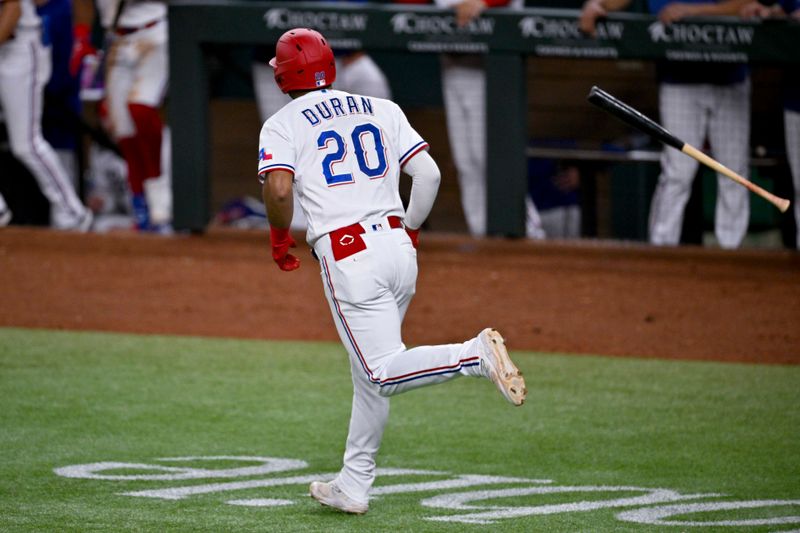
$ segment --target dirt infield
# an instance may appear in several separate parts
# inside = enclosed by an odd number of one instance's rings
[[[664,249],[587,241],[576,243],[537,243],[430,234],[423,236],[417,294],[406,319],[404,337],[408,345],[462,341],[488,325],[500,328],[512,349],[632,356],[800,364],[800,254],[788,251],[725,251],[694,248]],[[336,340],[336,332],[323,295],[318,266],[305,247],[298,252],[303,267],[295,273],[281,273],[270,260],[267,236],[261,232],[214,230],[202,236],[160,237],[122,233],[108,235],[59,233],[42,229],[13,227],[0,230],[0,326],[10,326],[271,339]]]

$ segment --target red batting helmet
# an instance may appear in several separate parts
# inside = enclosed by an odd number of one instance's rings
[[[276,45],[276,56],[268,63],[273,67],[276,82],[284,93],[296,90],[308,90],[321,88],[330,85],[334,82],[336,74],[335,62],[333,52],[324,37],[317,31],[305,28],[296,28],[286,32],[281,36]]]

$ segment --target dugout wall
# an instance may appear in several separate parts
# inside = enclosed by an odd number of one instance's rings
[[[616,13],[598,25],[598,39],[584,38],[577,29],[577,10],[531,8],[520,11],[490,10],[465,29],[456,29],[452,12],[430,6],[333,4],[321,2],[263,2],[196,0],[177,0],[169,4],[171,97],[169,111],[173,150],[174,226],[180,230],[203,231],[210,218],[209,105],[208,68],[204,51],[208,45],[273,44],[284,31],[295,26],[310,26],[322,30],[336,48],[396,51],[415,53],[465,52],[487,54],[487,99],[490,111],[487,117],[487,164],[494,178],[488,182],[488,230],[491,235],[524,236],[524,199],[527,188],[525,57],[530,56],[566,58],[700,60],[704,61],[791,64],[800,64],[800,25],[783,22],[744,22],[733,19],[694,20],[665,27],[648,15]]]

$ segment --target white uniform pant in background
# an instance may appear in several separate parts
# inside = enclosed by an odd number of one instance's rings
[[[794,196],[793,207],[797,229],[796,244],[796,248],[800,250],[800,113],[788,110],[784,110],[785,138],[786,150],[792,176],[794,191]]]
[[[106,92],[111,132],[116,140],[131,137],[137,132],[128,107],[131,103],[144,105],[153,108],[160,107],[166,92],[168,80],[167,20],[162,20],[151,27],[142,29],[127,35],[116,37],[109,52],[106,82]]]
[[[486,77],[483,57],[473,55],[443,55],[441,59],[443,98],[445,104],[447,128],[453,162],[456,168],[460,191],[462,208],[470,235],[477,237],[486,235],[488,218],[487,175],[486,104]],[[526,221],[526,237],[533,239],[545,239],[545,234],[537,208],[527,195],[525,199]]]
[[[391,99],[391,91],[386,77],[379,67],[369,55],[364,54],[351,61],[343,61],[341,57],[336,59],[337,76],[333,85],[336,89],[351,93],[387,99]],[[265,62],[252,62],[252,71],[255,96],[262,123],[292,100],[289,96],[283,93],[275,81],[273,68]],[[293,216],[290,227],[294,231],[305,231],[308,225],[307,220],[298,199],[295,194],[294,201]]]
[[[441,60],[443,97],[445,106],[447,127],[453,161],[455,165],[460,189],[462,207],[470,234],[474,236],[484,236],[487,230],[486,125],[486,77],[482,58],[478,56],[461,56],[443,55]]]
[[[36,180],[43,194],[51,204],[52,226],[60,228],[74,227],[85,214],[85,209],[78,197],[67,173],[53,148],[42,136],[41,123],[43,104],[43,88],[50,76],[51,70],[50,49],[42,46],[38,31],[18,30],[15,38],[0,45],[0,105],[3,111],[12,154],[25,165]]]
[[[337,261],[333,258],[329,236],[321,237],[313,247],[320,260],[323,285],[339,335],[349,354],[354,391],[351,416],[343,467],[336,479],[337,485],[353,500],[364,503],[368,502],[368,492],[375,478],[375,460],[389,412],[389,396],[445,381],[461,375],[479,375],[478,338],[459,344],[419,347],[407,350],[401,339],[402,321],[415,290],[417,274],[416,253],[404,229],[390,229],[386,218],[362,222],[367,232],[362,235],[368,249]],[[380,225],[381,229],[373,232],[372,225]]]
[[[700,150],[707,135],[713,157],[723,164],[744,177],[748,177],[750,118],[750,82],[745,82],[733,85],[687,84],[661,83],[660,88],[660,108],[662,124],[678,138]],[[685,207],[691,192],[691,186],[699,165],[696,160],[671,147],[664,147],[661,158],[661,173],[651,206],[649,226],[651,243],[658,245],[675,245],[679,243]],[[749,193],[747,189],[718,173],[718,186],[715,216],[715,235],[722,248],[737,248],[746,234],[749,221]]]

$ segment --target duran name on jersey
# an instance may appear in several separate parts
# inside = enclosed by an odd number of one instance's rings
[[[312,126],[316,126],[320,124],[325,120],[330,120],[337,117],[359,114],[374,115],[373,105],[369,97],[361,96],[355,96],[349,95],[343,98],[333,97],[316,104],[311,108],[305,108],[300,112]]]

